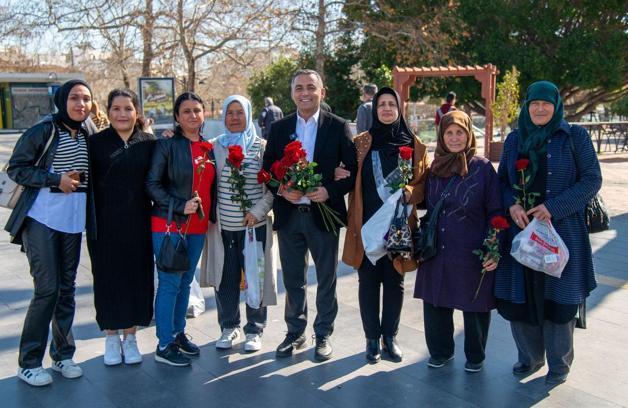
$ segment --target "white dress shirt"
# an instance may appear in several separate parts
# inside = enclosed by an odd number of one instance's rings
[[[318,121],[320,112],[320,108],[314,115],[310,117],[307,121],[303,119],[297,110],[297,119],[295,132],[298,140],[302,143],[303,148],[306,152],[306,157],[309,162],[313,161],[318,125]],[[299,200],[298,204],[304,204],[308,205],[311,203],[309,198],[304,197]]]

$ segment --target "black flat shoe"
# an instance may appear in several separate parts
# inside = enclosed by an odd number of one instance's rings
[[[288,333],[285,338],[283,342],[277,347],[276,352],[276,357],[280,358],[292,356],[294,350],[298,350],[306,347],[306,338],[304,334],[298,334]]]
[[[540,363],[535,365],[529,365],[518,362],[513,365],[512,371],[514,375],[518,375],[531,374],[537,371],[543,367],[545,363],[543,362]]]
[[[403,353],[396,341],[396,337],[384,337],[382,340],[382,348],[389,356],[392,361],[397,362],[401,362],[403,357]]]
[[[563,374],[548,372],[548,373],[545,378],[545,383],[548,385],[557,385],[566,382],[568,375],[568,373],[563,373]]]
[[[365,356],[368,363],[373,364],[378,363],[381,359],[381,351],[380,344],[378,339],[366,339],[366,352]]]

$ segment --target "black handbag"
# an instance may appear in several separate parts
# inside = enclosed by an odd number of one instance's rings
[[[170,229],[172,224],[173,210],[174,203],[172,198],[169,203],[169,206],[167,222],[167,229],[159,251],[159,255],[156,264],[158,270],[168,273],[182,273],[187,272],[190,268],[190,262],[188,252],[187,243],[185,239],[185,235],[181,233],[181,229],[175,221],[179,238],[175,243],[171,235]]]
[[[585,205],[585,223],[589,233],[595,233],[605,231],[610,229],[610,217],[606,206],[600,194],[598,193]],[[570,149],[579,174],[578,161],[575,152],[575,148],[573,140],[570,133],[569,141]]]
[[[410,227],[408,223],[408,212],[405,197],[402,193],[401,196],[397,203],[394,216],[388,231],[386,247],[389,257],[401,256],[407,259],[411,258],[413,252],[412,247],[412,236]],[[402,206],[401,214],[399,214],[399,207]]]
[[[414,256],[417,261],[424,262],[434,257],[437,253],[437,229],[438,219],[447,193],[453,183],[455,177],[452,177],[443,191],[439,200],[434,206],[432,210],[427,213],[421,218],[420,225],[413,235]]]
[[[587,328],[586,319],[586,298],[583,302],[578,305],[578,311],[576,317],[576,322],[575,327],[581,329],[585,329]]]

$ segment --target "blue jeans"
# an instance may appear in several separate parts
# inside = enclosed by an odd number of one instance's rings
[[[205,234],[188,234],[186,238],[190,263],[190,269],[184,273],[166,273],[158,270],[159,281],[155,303],[155,309],[156,331],[160,347],[163,348],[172,342],[177,334],[184,332],[186,322],[185,318],[188,306],[190,290],[190,285],[194,277],[196,267],[200,258],[205,239]],[[157,259],[165,233],[153,232],[152,237],[154,254]],[[179,238],[179,234],[173,233],[171,238],[175,244]]]

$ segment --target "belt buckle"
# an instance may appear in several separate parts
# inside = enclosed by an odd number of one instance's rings
[[[297,210],[302,213],[306,213],[310,212],[310,207],[311,206],[302,204],[297,206]]]

